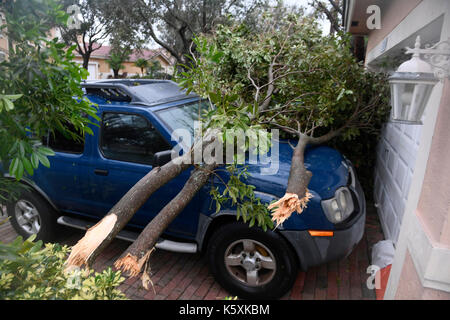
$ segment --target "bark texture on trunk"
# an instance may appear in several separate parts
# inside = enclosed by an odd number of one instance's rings
[[[135,276],[140,273],[143,263],[138,262],[144,258],[148,258],[148,253],[158,241],[159,237],[169,225],[183,210],[206,183],[211,175],[216,166],[215,164],[207,165],[203,168],[196,168],[191,175],[181,191],[171,200],[145,228],[133,243],[122,255],[115,263],[116,268],[126,271],[130,271],[130,275]],[[130,259],[136,263],[131,262]]]
[[[290,172],[286,194],[279,200],[268,207],[272,211],[272,220],[276,222],[277,227],[290,217],[295,210],[300,215],[306,207],[308,202],[312,196],[308,190],[309,183],[312,177],[312,173],[305,168],[304,163],[304,155],[306,147],[309,141],[308,137],[301,137],[293,153]]]
[[[98,224],[88,230],[86,234],[73,248],[66,262],[66,269],[87,265],[89,268],[104,248],[106,248],[117,235],[128,223],[133,216],[142,206],[154,192],[176,177],[193,164],[193,155],[198,152],[202,152],[211,143],[216,139],[208,133],[202,141],[197,142],[188,153],[171,161],[163,166],[155,168],[145,176],[122,197],[122,198]]]
[[[291,216],[293,212],[297,211],[298,214],[301,214],[307,206],[308,202],[314,196],[307,190],[313,174],[304,166],[304,155],[307,145],[320,145],[338,136],[347,125],[345,125],[339,129],[330,131],[330,132],[322,136],[316,138],[303,134],[299,134],[299,141],[293,153],[290,172],[286,194],[279,200],[269,206],[269,210],[272,210],[272,220],[277,222],[277,226],[281,224]],[[352,118],[348,121],[350,122]]]
[[[70,255],[66,263],[67,266],[76,266],[80,267],[85,264],[89,267],[98,255],[115,237],[127,224],[133,216],[154,192],[185,170],[190,166],[185,164],[179,165],[175,165],[171,162],[162,167],[156,167],[127,192],[122,198],[98,224],[88,230],[85,236],[74,246]]]
[[[147,263],[154,246],[157,242],[160,236],[169,225],[184,209],[207,182],[213,171],[217,167],[215,163],[203,167],[199,167],[195,169],[181,191],[171,200],[145,228],[140,235],[115,263],[115,267],[125,272],[129,272],[130,276],[137,276],[141,271],[145,271],[145,266]],[[145,272],[142,278],[144,287],[148,288],[146,283],[150,279],[147,272]]]

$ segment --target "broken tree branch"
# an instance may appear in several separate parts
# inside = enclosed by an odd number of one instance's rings
[[[182,211],[190,202],[202,187],[207,183],[212,171],[218,166],[215,164],[205,165],[204,170],[200,167],[195,169],[181,191],[171,200],[145,228],[138,237],[114,264],[116,268],[128,273],[133,277],[139,275],[142,271],[146,271],[143,267],[147,263],[154,246],[157,242],[160,236],[168,226]],[[144,272],[142,279],[145,284],[149,277],[148,273]]]

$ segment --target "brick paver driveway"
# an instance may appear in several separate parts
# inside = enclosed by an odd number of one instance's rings
[[[369,205],[367,216],[366,231],[363,239],[350,256],[339,261],[312,268],[305,272],[300,272],[292,289],[283,299],[299,300],[324,299],[344,300],[351,299],[375,299],[375,292],[367,289],[366,282],[369,275],[365,272],[370,264],[371,249],[374,244],[384,238],[375,209]],[[208,270],[206,259],[200,254],[182,254],[156,250],[151,257],[153,290],[147,291],[142,288],[139,278],[128,278],[119,288],[131,299],[160,299],[211,300],[222,299],[230,295],[217,284]],[[99,257],[94,266],[95,270],[100,270],[112,264],[130,243],[120,240],[115,240]],[[70,229],[64,232],[59,242],[73,246],[85,233]],[[8,222],[7,224],[0,226],[0,242],[10,242],[18,236]]]

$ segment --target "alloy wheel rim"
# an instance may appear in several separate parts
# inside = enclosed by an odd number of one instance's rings
[[[230,244],[227,248],[225,252],[224,260],[226,268],[233,278],[251,287],[256,287],[264,285],[270,282],[273,278],[277,270],[275,257],[269,249],[260,242],[250,239],[241,239]]]
[[[29,234],[36,234],[40,231],[41,227],[41,221],[40,216],[38,211],[34,205],[28,201],[23,199],[16,202],[15,207],[15,214],[16,220],[18,224],[23,230]]]

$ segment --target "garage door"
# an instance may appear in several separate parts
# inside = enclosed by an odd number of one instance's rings
[[[407,125],[395,123],[388,123],[385,127],[377,151],[377,165],[375,173],[375,190],[374,195],[384,233],[386,238],[396,242],[398,239],[400,227],[414,169],[421,134],[422,126],[414,125]]]

